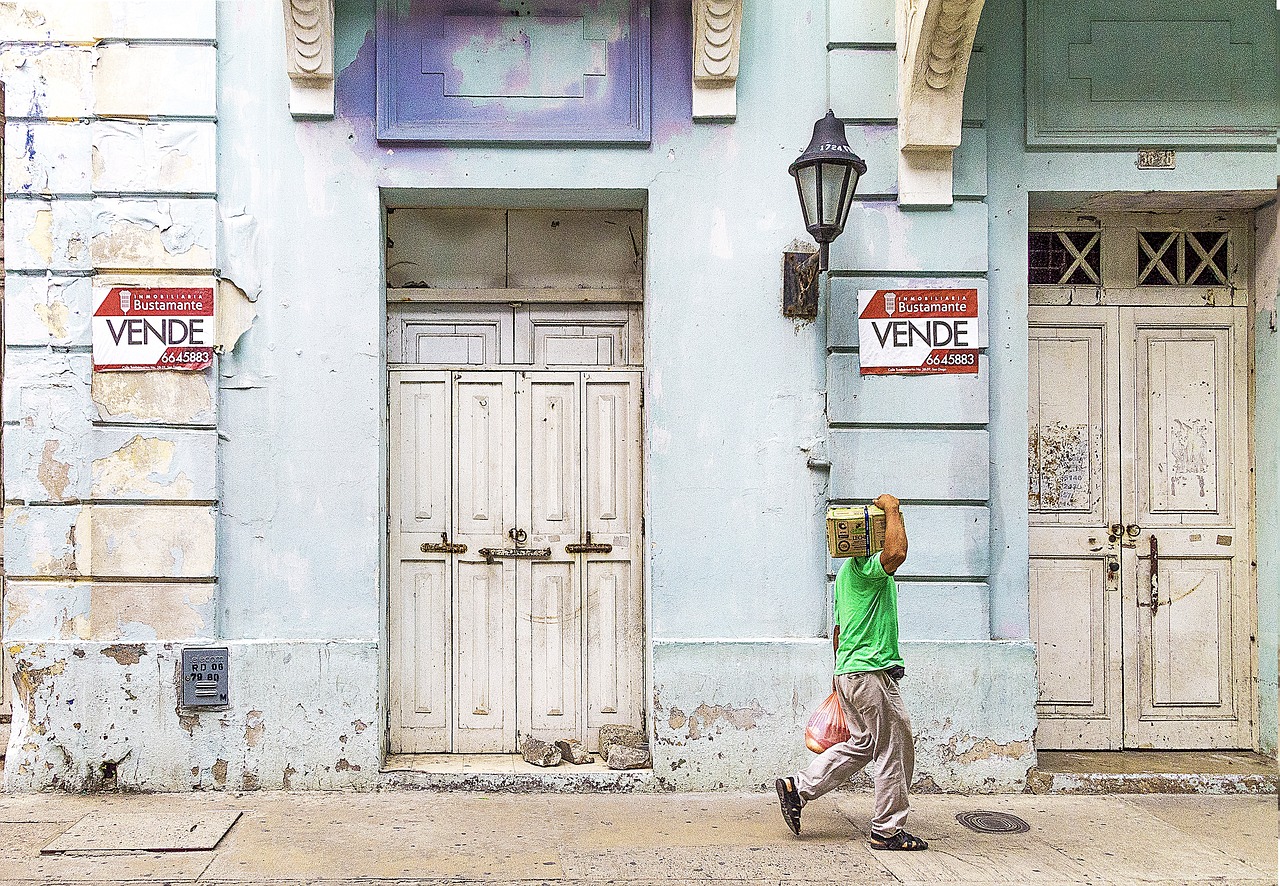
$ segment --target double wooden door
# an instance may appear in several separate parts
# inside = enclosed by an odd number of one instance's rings
[[[1245,307],[1031,307],[1029,351],[1030,571],[1032,634],[1037,646],[1040,683],[1038,746],[1044,748],[1252,748],[1252,617],[1246,308]]]
[[[640,372],[636,370],[555,371],[545,370],[391,370],[390,592],[391,752],[515,752],[525,736],[553,739],[577,737],[594,744],[600,724],[640,724],[643,664],[643,615],[640,570]]]

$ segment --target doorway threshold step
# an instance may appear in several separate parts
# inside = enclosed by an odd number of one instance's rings
[[[1036,766],[1028,773],[1026,792],[1037,794],[1276,794],[1280,776],[1275,759],[1250,751],[1163,751],[1128,750],[1124,751],[1039,751]]]
[[[388,788],[413,788],[429,790],[461,790],[495,792],[622,793],[655,790],[653,769],[611,770],[602,762],[578,765],[563,763],[555,767],[539,767],[529,763],[517,754],[404,754],[388,756],[381,770],[381,786]]]

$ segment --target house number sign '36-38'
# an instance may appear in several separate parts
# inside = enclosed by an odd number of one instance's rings
[[[212,365],[214,336],[214,291],[212,287],[160,288],[110,286],[97,289],[92,325],[93,367],[95,371],[112,370],[203,370]]]
[[[861,290],[859,294],[858,333],[860,372],[865,375],[908,374],[974,374],[978,372],[979,350],[986,346],[986,327],[977,289],[896,289],[892,290]]]

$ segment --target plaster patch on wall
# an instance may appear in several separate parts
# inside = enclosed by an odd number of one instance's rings
[[[251,327],[257,316],[254,306],[242,289],[230,280],[223,278],[218,281],[216,329],[216,349],[218,353],[225,354],[233,351],[241,338]]]
[[[54,250],[52,233],[53,225],[53,210],[39,210],[34,214],[34,219],[27,236],[27,241],[35,251],[45,265],[51,264]]]
[[[248,213],[243,206],[227,213],[219,208],[222,233],[221,266],[223,279],[234,284],[249,302],[256,302],[262,291],[261,264],[259,252],[259,228],[256,218]]]
[[[102,419],[130,420],[182,424],[211,422],[213,413],[213,398],[209,377],[202,373],[156,372],[139,373],[117,372],[101,372],[92,375],[92,397]]]
[[[90,526],[88,537],[91,574],[100,576],[209,577],[213,575],[215,543],[215,523],[212,510],[206,507],[158,505],[93,505],[85,507],[76,528],[79,535],[82,523]]]
[[[92,462],[92,481],[91,494],[96,498],[119,497],[162,497],[182,499],[191,497],[195,485],[184,472],[168,480],[177,447],[173,441],[137,435],[122,447],[109,455]]]
[[[50,500],[55,501],[64,501],[64,493],[70,481],[70,464],[56,459],[55,455],[60,447],[59,440],[45,440],[42,457],[37,472],[37,479],[48,493]]]
[[[48,331],[51,337],[55,339],[63,339],[67,338],[70,312],[66,304],[51,297],[49,302],[43,305],[37,303],[34,307],[35,314]]]
[[[200,270],[211,268],[215,237],[212,223],[215,209],[213,201],[204,199],[138,200],[103,199],[95,202],[90,252],[95,266],[99,268],[191,269]]]

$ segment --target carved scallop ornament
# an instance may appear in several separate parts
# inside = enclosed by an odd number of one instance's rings
[[[692,7],[694,27],[693,62],[693,119],[698,120],[722,120],[736,118],[736,81],[738,76],[742,17],[742,0],[693,0]]]
[[[332,117],[334,112],[334,0],[283,0],[286,64],[290,80],[290,112],[296,118],[319,118]]]
[[[936,206],[952,204],[952,152],[960,144],[964,92],[970,58],[984,0],[897,0],[897,34],[899,50],[898,116],[899,154],[899,203],[906,205]]]

